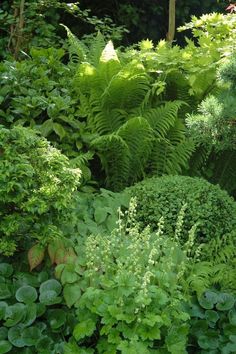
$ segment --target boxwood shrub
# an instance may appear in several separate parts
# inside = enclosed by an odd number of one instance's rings
[[[183,218],[181,237],[182,241],[186,241],[188,237],[188,231],[196,224],[196,231],[195,235],[197,243],[207,242],[211,239],[217,236],[221,237],[236,230],[236,202],[228,195],[226,191],[221,190],[219,186],[211,184],[203,179],[184,176],[165,176],[163,177],[154,177],[143,181],[125,190],[130,194],[130,196],[136,197],[137,205],[136,220],[144,227],[149,224],[152,230],[156,230],[159,220],[163,215],[165,222],[165,233],[168,235],[174,235],[179,214],[182,208]]]

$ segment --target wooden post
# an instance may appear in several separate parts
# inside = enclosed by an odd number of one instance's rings
[[[167,37],[167,41],[171,44],[173,42],[175,34],[175,14],[176,0],[169,0],[169,21]]]

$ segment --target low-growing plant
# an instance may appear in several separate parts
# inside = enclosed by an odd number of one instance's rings
[[[229,293],[214,289],[209,289],[197,298],[196,296],[192,298],[192,302],[189,308],[189,313],[191,317],[190,325],[189,348],[189,353],[216,354],[232,354],[236,352],[236,296]]]
[[[0,253],[4,255],[11,255],[16,251],[28,249],[33,242],[38,242],[36,246],[38,252],[30,254],[37,258],[32,263],[35,267],[38,258],[42,258],[44,252],[43,248],[52,240],[59,239],[66,235],[66,225],[71,222],[71,212],[73,209],[74,194],[79,184],[80,170],[70,169],[69,160],[58,150],[50,146],[46,139],[39,137],[31,130],[26,128],[18,127],[10,129],[6,129],[0,126],[0,233],[1,237],[0,244]]]
[[[20,271],[18,266],[7,263],[0,263],[0,353],[21,353],[60,354],[64,353],[64,346],[66,339],[71,336],[75,323],[75,315],[73,310],[66,307],[63,301],[61,284],[45,270],[37,273],[29,273],[24,271]]]
[[[184,215],[181,227],[180,241],[183,243],[187,241],[189,230],[195,226],[195,244],[205,243],[219,236],[221,238],[227,234],[232,233],[232,238],[235,238],[236,216],[236,204],[233,199],[224,191],[217,186],[211,184],[203,179],[184,176],[166,176],[162,177],[154,177],[143,181],[126,190],[130,195],[137,198],[137,210],[136,219],[144,229],[149,224],[152,230],[156,230],[160,219],[163,215],[165,222],[164,232],[168,235],[174,235],[176,222],[181,209]]]
[[[119,220],[117,229],[109,235],[105,234],[92,235],[87,238],[83,244],[78,246],[79,256],[76,265],[72,267],[62,264],[57,266],[56,275],[63,283],[64,289],[76,287],[81,290],[81,296],[78,300],[78,290],[75,296],[69,296],[70,306],[75,306],[78,322],[74,329],[73,334],[74,339],[70,341],[65,352],[79,352],[120,353],[149,353],[157,350],[161,353],[185,354],[188,329],[187,321],[188,315],[183,308],[182,303],[185,299],[180,284],[186,265],[186,255],[174,241],[164,235],[162,221],[160,221],[157,234],[152,234],[148,228],[140,232],[137,225],[133,225],[134,206],[131,204],[126,224]]]

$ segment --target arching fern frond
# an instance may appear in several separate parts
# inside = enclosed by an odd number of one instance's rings
[[[126,143],[129,149],[130,156],[129,173],[129,183],[132,184],[137,181],[144,177],[145,173],[145,169],[152,147],[154,137],[153,132],[147,120],[141,117],[137,117],[129,120],[119,129],[117,133]]]
[[[127,145],[123,139],[119,136],[114,134],[104,135],[94,140],[91,146],[96,150],[106,174],[106,186],[115,191],[121,190],[126,184],[129,176],[130,160],[130,156],[129,149]]]

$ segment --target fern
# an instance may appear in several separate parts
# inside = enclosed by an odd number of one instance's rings
[[[80,98],[80,112],[87,121],[87,129],[97,137],[90,146],[99,157],[106,176],[106,186],[117,191],[142,179],[147,174],[179,174],[186,165],[194,149],[193,142],[185,137],[185,128],[179,115],[179,111],[185,103],[181,101],[163,102],[156,103],[151,99],[152,79],[146,72],[144,66],[135,59],[129,62],[120,59],[110,41],[104,49],[100,57],[99,61],[79,64],[74,84]]]

